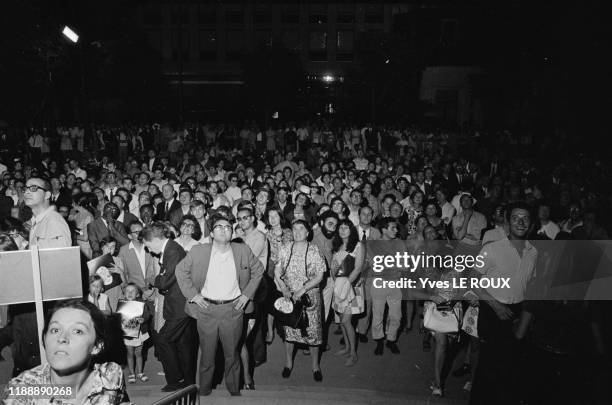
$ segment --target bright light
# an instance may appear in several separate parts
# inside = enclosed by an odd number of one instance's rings
[[[322,78],[323,81],[326,82],[333,82],[335,80],[334,76],[327,74],[329,75],[324,75]]]
[[[390,63],[390,59],[386,59],[385,64],[389,64]]]
[[[279,118],[279,114],[277,110],[276,112],[273,113],[272,116],[273,119],[277,119]]]
[[[71,29],[67,26],[65,26],[62,32],[64,36],[65,36],[74,43],[77,43],[79,38],[79,36]]]

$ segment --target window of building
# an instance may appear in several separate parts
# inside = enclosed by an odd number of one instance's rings
[[[253,19],[256,24],[270,24],[272,21],[272,11],[269,6],[265,5],[258,5],[255,7]]]
[[[384,6],[379,4],[371,4],[367,5],[364,11],[364,23],[384,23]]]
[[[190,58],[189,51],[189,32],[186,30],[178,31],[180,30],[172,30],[172,57],[174,60],[178,60],[180,51],[178,50],[182,50],[181,56],[183,60],[187,60]]]
[[[309,49],[309,57],[311,61],[327,61],[327,33],[324,31],[314,31],[310,32]]]
[[[354,44],[355,40],[354,39],[355,35],[353,30],[339,30],[337,33],[337,44],[336,61],[353,61]]]
[[[323,24],[327,23],[327,15],[323,14],[310,14],[309,17],[309,22],[312,24]]]
[[[217,17],[217,13],[216,10],[212,9],[200,9],[198,13],[198,23],[202,25],[212,25],[216,24]]]
[[[227,10],[225,16],[225,17],[227,23],[236,24],[244,24],[244,15],[243,11],[239,10]]]
[[[227,60],[234,61],[240,60],[242,56],[245,46],[245,34],[243,30],[231,30],[227,32],[227,37],[226,56]]]
[[[216,31],[212,30],[201,30],[199,34],[199,59],[203,61],[212,61],[216,60],[217,56],[217,36]]]
[[[326,24],[328,19],[328,9],[327,4],[314,3],[309,6],[309,24]]]
[[[344,24],[353,24],[355,21],[355,6],[352,4],[337,4],[337,23]]]
[[[189,16],[187,10],[175,10],[171,12],[171,22],[173,25],[177,25],[181,24],[183,25],[187,25],[189,21]]]

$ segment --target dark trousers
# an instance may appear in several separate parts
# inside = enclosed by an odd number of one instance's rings
[[[501,321],[488,304],[484,303],[480,307],[478,323],[478,333],[483,340],[480,346],[480,356],[475,372],[469,405],[486,404],[516,404],[520,395],[519,379],[517,373],[521,368],[521,360],[519,343],[514,336],[513,329],[513,320]],[[520,316],[520,305],[509,306],[516,316]]]
[[[228,303],[219,305],[211,304],[205,309],[198,310],[197,326],[202,354],[200,366],[200,393],[209,393],[212,389],[213,378],[215,369],[215,357],[219,340],[221,341],[224,357],[226,387],[230,393],[240,392],[240,375],[241,367],[239,351],[239,346],[242,338],[244,313],[235,309],[235,303]]]
[[[195,322],[192,318],[186,317],[186,318],[167,320],[157,335],[156,342],[157,351],[164,370],[166,380],[168,384],[178,384],[181,379],[187,384],[195,384],[196,362],[198,349],[197,342],[198,342]]]

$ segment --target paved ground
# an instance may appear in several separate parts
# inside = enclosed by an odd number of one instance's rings
[[[323,375],[323,382],[317,383],[313,380],[310,365],[310,358],[299,351],[296,356],[293,372],[289,379],[283,379],[280,374],[284,364],[284,346],[278,335],[272,345],[268,346],[268,362],[255,369],[256,391],[244,391],[241,398],[230,398],[223,384],[219,385],[212,395],[202,402],[208,404],[245,403],[254,404],[388,404],[466,404],[468,395],[461,388],[466,380],[449,377],[444,398],[440,399],[431,397],[429,387],[432,374],[432,362],[431,353],[422,352],[421,335],[414,331],[401,336],[399,343],[401,354],[394,355],[387,351],[381,356],[374,356],[373,352],[375,345],[372,341],[366,344],[361,344],[358,350],[359,362],[353,367],[344,367],[344,360],[330,354],[339,349],[338,336],[332,335],[330,342],[332,351],[324,353],[321,364]],[[156,374],[162,369],[160,363],[154,360],[146,363],[145,370],[150,379],[146,384],[139,383],[128,386],[128,391],[133,402],[137,404],[150,404],[166,395],[159,390],[165,383],[164,378]],[[7,381],[12,367],[9,350],[5,349],[2,354],[9,360],[0,363],[0,383]]]

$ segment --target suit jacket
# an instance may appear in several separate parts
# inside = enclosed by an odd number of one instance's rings
[[[244,180],[241,185],[246,184],[254,191],[257,191],[262,185],[263,184],[254,178],[251,182],[247,179]]]
[[[56,207],[63,206],[73,207],[72,206],[72,198],[69,191],[67,189],[63,188],[59,190],[59,195],[56,197],[52,195],[50,199],[50,203],[56,205]]]
[[[181,206],[180,202],[178,200],[174,199],[172,204],[170,205],[170,209],[167,213],[165,209],[166,203],[167,202],[158,203],[155,218],[156,220],[165,221],[169,221],[170,219],[170,213],[175,210],[180,208]]]
[[[114,231],[111,236],[108,229],[100,217],[87,224],[87,232],[90,245],[92,249],[93,257],[97,257],[101,255],[100,241],[105,237],[112,236],[117,240],[117,247],[130,243],[123,223],[116,220],[112,226]]]
[[[189,302],[193,297],[200,293],[205,283],[208,269],[211,257],[212,243],[193,246],[187,254],[184,260],[179,263],[176,270],[176,278],[181,291],[184,296],[187,300],[184,311],[192,317],[197,319],[201,309],[197,304]],[[251,250],[246,244],[240,243],[231,243],[239,286],[242,294],[251,299],[245,308],[245,312],[250,313],[254,310],[253,299],[262,278],[264,272],[264,268],[260,261],[255,257]]]
[[[126,244],[121,247],[118,255],[124,263],[124,272],[127,282],[132,282],[139,286],[143,290],[147,289],[149,285],[153,285],[155,281],[155,259],[147,252],[145,252],[145,275],[143,275],[137,255],[134,249],[130,248],[130,244]]]
[[[177,265],[185,256],[185,251],[178,243],[173,240],[168,240],[162,255],[162,262],[160,270],[160,274],[155,277],[154,286],[164,297],[163,317],[167,320],[177,320],[187,317],[185,310],[185,298],[181,292],[177,283],[176,272]]]
[[[124,216],[123,221],[121,221],[124,225],[127,234],[128,232],[129,234],[129,228],[131,223],[136,222],[140,222],[139,218],[133,214],[126,210],[124,210]]]

